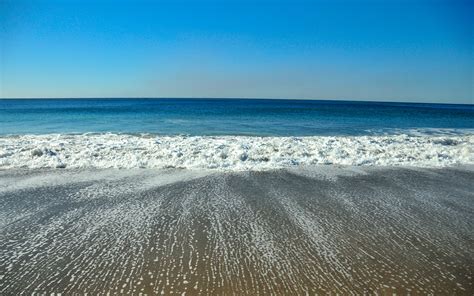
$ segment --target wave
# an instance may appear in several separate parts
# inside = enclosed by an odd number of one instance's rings
[[[0,169],[23,168],[172,168],[233,170],[264,170],[300,166],[322,165],[327,164],[361,166],[407,166],[432,167],[474,164],[474,134],[444,136],[422,135],[417,136],[404,134],[371,136],[330,136],[284,137],[218,136],[159,136],[148,134],[137,135],[108,133],[106,134],[85,134],[63,135],[59,134],[37,135],[5,136],[0,137]]]

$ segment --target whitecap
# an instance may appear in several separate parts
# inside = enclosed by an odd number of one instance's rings
[[[22,168],[163,168],[210,169],[232,171],[253,170],[265,170],[289,167],[319,165],[326,164],[360,166],[403,166],[432,167],[474,164],[474,134],[454,135],[410,135],[404,134],[368,136],[327,136],[291,137],[211,136],[164,136],[117,134],[108,133],[107,134],[39,135],[5,136],[0,137],[0,169]]]

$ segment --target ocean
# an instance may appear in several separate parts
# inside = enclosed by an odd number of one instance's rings
[[[367,135],[400,133],[418,130],[435,133],[448,129],[455,132],[462,132],[468,129],[474,129],[474,105],[422,104],[340,101],[275,100],[217,99],[46,99],[36,100],[0,100],[0,134],[5,135],[64,133],[106,132],[123,133],[149,133],[161,135],[192,135],[196,136],[211,135],[285,136],[312,136]]]
[[[474,105],[419,104],[340,101],[208,99],[45,99],[41,100],[0,100],[0,168],[40,168],[47,167],[70,168],[184,168],[197,169],[256,170],[320,164],[406,166],[445,166],[474,163]]]

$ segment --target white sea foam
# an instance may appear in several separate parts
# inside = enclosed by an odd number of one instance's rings
[[[412,166],[426,167],[474,164],[474,134],[433,136],[424,135],[356,136],[270,137],[226,136],[166,136],[113,134],[47,135],[0,136],[0,169],[19,168],[175,168],[232,170],[263,170],[296,166],[305,166],[327,164],[349,165]]]

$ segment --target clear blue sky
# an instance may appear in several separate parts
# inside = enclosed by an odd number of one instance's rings
[[[474,14],[472,1],[410,1],[406,0],[388,1],[179,1],[0,1],[0,96],[5,98],[16,97],[250,97],[302,99],[347,99],[392,101],[462,103],[473,103],[473,24]]]

